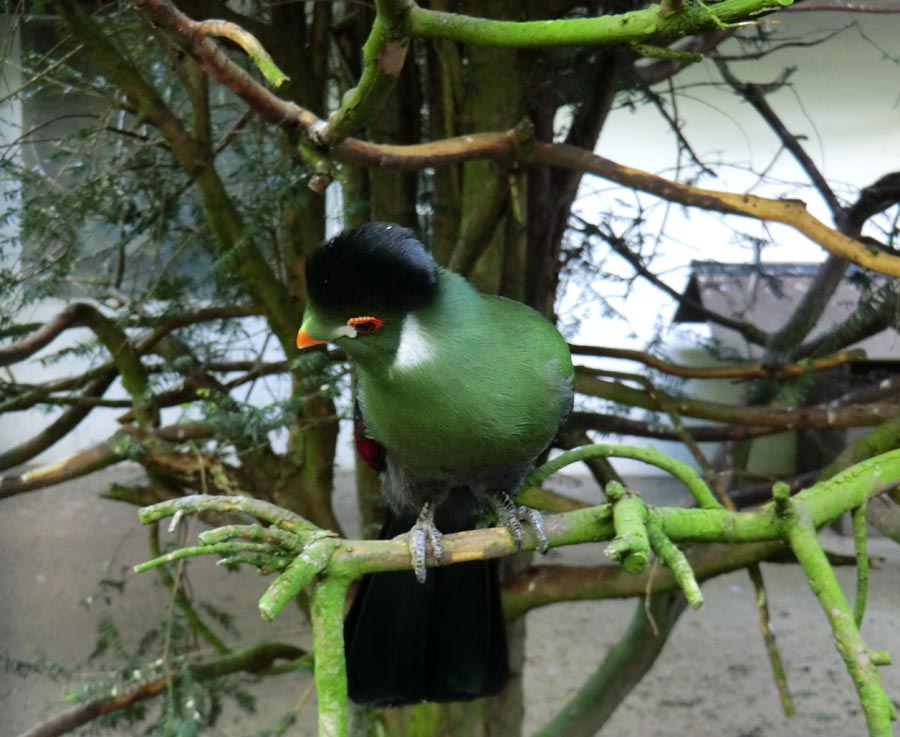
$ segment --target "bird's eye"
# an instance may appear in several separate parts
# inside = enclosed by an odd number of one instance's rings
[[[366,335],[374,333],[383,326],[384,321],[376,317],[370,316],[361,316],[348,319],[347,325],[354,328],[358,335]]]

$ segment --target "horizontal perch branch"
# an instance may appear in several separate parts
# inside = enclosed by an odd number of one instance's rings
[[[782,539],[781,521],[772,502],[752,512],[733,512],[719,507],[698,509],[667,507],[649,509],[651,517],[673,542],[762,542]],[[900,479],[900,453],[900,449],[865,461],[796,495],[793,500],[807,508],[814,526],[818,527],[836,518],[845,511],[857,507],[873,494],[883,490],[885,479]],[[308,543],[310,533],[316,541],[322,537],[322,530],[295,514],[269,503],[247,498],[195,495],[164,501],[141,510],[140,521],[147,525],[178,513],[195,513],[206,510],[249,514],[293,532]],[[328,574],[344,578],[354,578],[369,573],[411,568],[408,545],[401,536],[392,540],[332,540],[338,543],[327,561]],[[526,533],[521,549],[506,528],[494,527],[444,535],[444,559],[440,562],[429,559],[430,566],[502,557],[535,549],[538,541]],[[612,504],[604,504],[545,517],[545,524],[550,548],[612,539],[614,535]],[[152,561],[141,565],[142,570],[151,567]],[[551,472],[533,475],[532,480]],[[635,457],[621,452],[618,457]],[[600,453],[608,452],[602,445]],[[157,558],[155,564],[166,562]]]
[[[620,486],[608,485],[609,503],[549,516],[544,520],[548,547],[612,539],[606,553],[622,561],[627,571],[642,572],[646,567],[650,549],[664,562],[694,607],[703,601],[689,560],[673,543],[700,542],[750,543],[777,547],[786,541],[801,561],[813,589],[820,597],[855,682],[873,737],[887,737],[892,710],[875,668],[889,658],[880,652],[871,654],[865,647],[845,599],[833,590],[834,574],[816,538],[815,529],[846,511],[861,506],[873,495],[897,485],[900,478],[900,449],[866,460],[790,498],[786,484],[775,484],[772,501],[754,512],[741,513],[720,508],[697,474],[686,473],[679,463],[651,449],[587,445],[564,454],[532,473],[526,483],[537,483],[566,464],[594,456],[635,457],[665,468],[685,482],[705,508],[653,508]],[[315,644],[315,671],[319,694],[319,735],[342,737],[347,734],[347,689],[342,635],[344,603],[350,581],[367,573],[411,568],[407,536],[383,541],[342,540],[279,507],[243,497],[192,496],[166,501],[141,510],[141,520],[146,524],[170,516],[212,510],[248,513],[292,534],[267,535],[252,526],[234,525],[203,536],[210,544],[182,550],[177,558],[222,551],[233,561],[250,562],[281,573],[259,602],[262,615],[268,620],[304,589],[309,587]],[[529,534],[520,546],[506,528],[492,528],[444,535],[442,561],[428,560],[430,566],[500,557],[535,548],[542,543]],[[176,557],[169,553],[139,566],[142,571]],[[295,540],[303,547],[290,563],[285,560]]]

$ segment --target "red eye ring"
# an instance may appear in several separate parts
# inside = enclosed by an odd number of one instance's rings
[[[376,332],[383,326],[384,321],[379,318],[372,316],[361,316],[348,319],[346,324],[356,330],[357,335],[368,335]]]

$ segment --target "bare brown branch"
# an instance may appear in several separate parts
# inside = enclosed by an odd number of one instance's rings
[[[531,160],[542,163],[583,170],[627,187],[687,206],[718,212],[785,224],[803,234],[833,255],[845,258],[863,267],[892,276],[900,276],[900,257],[866,243],[855,240],[824,224],[809,213],[802,201],[769,199],[753,195],[722,192],[686,185],[616,163],[587,151],[560,144],[536,143],[533,148]]]
[[[86,475],[124,460],[121,450],[121,441],[143,436],[131,430],[120,430],[103,442],[55,462],[11,476],[0,477],[0,498],[11,496],[41,488],[45,488]],[[214,435],[214,429],[210,426],[199,423],[185,423],[160,428],[149,433],[146,437],[155,437],[169,442],[178,443],[209,438]]]
[[[894,399],[880,403],[822,407],[818,406],[792,408],[752,407],[720,403],[680,396],[665,395],[681,415],[720,422],[787,430],[799,428],[834,428],[876,425],[900,412],[900,400]],[[658,410],[657,405],[649,398],[644,390],[600,378],[604,373],[580,367],[576,373],[576,390],[585,394],[648,410]]]
[[[67,329],[78,326],[81,322],[87,307],[84,303],[74,303],[69,305],[30,335],[23,339],[6,346],[0,347],[0,366],[6,366],[25,359],[37,352],[51,342],[59,335]]]
[[[608,434],[678,441],[683,440],[683,434],[668,425],[643,422],[618,415],[590,412],[573,412],[568,422],[568,428],[580,430],[593,430]],[[698,442],[717,442],[729,440],[744,440],[773,434],[782,431],[778,428],[731,426],[701,426],[691,425],[689,429],[692,437]]]
[[[757,378],[784,379],[797,377],[812,371],[821,371],[865,359],[865,354],[862,350],[849,351],[806,362],[787,364],[756,362],[734,365],[688,366],[667,361],[645,351],[571,344],[570,349],[574,354],[634,361],[667,374],[687,378],[712,379],[734,379],[747,380]]]

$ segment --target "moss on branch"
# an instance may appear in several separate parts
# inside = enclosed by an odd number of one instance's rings
[[[637,574],[644,572],[649,562],[650,546],[647,527],[648,511],[640,497],[626,490],[619,482],[612,481],[607,484],[606,493],[613,505],[613,522],[615,537],[605,550],[607,556],[622,563],[623,567],[628,573]]]
[[[863,462],[786,500],[779,486],[774,501],[753,512],[741,513],[720,508],[701,478],[686,472],[681,464],[650,449],[649,461],[676,474],[709,506],[705,509],[648,508],[641,499],[614,484],[607,486],[611,503],[550,516],[544,521],[550,547],[612,539],[616,557],[624,559],[626,570],[643,571],[650,548],[664,561],[694,607],[703,603],[694,571],[674,544],[697,541],[761,544],[760,554],[776,550],[783,540],[791,546],[822,603],[860,695],[872,735],[883,737],[892,709],[878,677],[876,664],[887,660],[880,654],[872,655],[863,642],[848,604],[837,586],[834,574],[814,530],[847,510],[862,506],[869,497],[900,479],[900,449]],[[409,549],[405,540],[367,541],[342,540],[290,512],[260,501],[238,497],[196,496],[166,501],[140,511],[144,523],[183,513],[210,510],[250,513],[281,531],[268,535],[252,526],[229,526],[218,532],[204,533],[206,544],[168,554],[140,566],[142,570],[170,559],[220,552],[236,561],[258,562],[269,568],[276,557],[283,572],[259,602],[261,611],[268,620],[305,588],[311,595],[320,709],[320,735],[346,735],[347,701],[342,628],[344,602],[349,582],[365,573],[411,568]],[[519,547],[505,529],[492,528],[445,535],[443,564],[500,557],[535,548],[539,542],[530,535]],[[526,483],[535,484],[565,465],[598,453],[601,457],[638,457],[633,449],[608,446],[588,446],[570,451],[534,472]],[[285,554],[293,555],[293,561],[284,566]]]
[[[896,718],[896,710],[884,690],[878,670],[876,661],[884,660],[878,656],[874,657],[861,636],[852,611],[818,540],[814,520],[807,505],[794,500],[790,515],[785,525],[785,535],[806,575],[812,590],[818,599],[835,635],[835,643],[855,684],[866,718],[870,737],[890,737],[892,732],[890,722]]]
[[[409,44],[408,23],[408,3],[403,0],[377,0],[375,20],[363,48],[363,72],[356,86],[345,94],[339,108],[331,117],[327,124],[314,126],[310,131],[313,142],[323,146],[332,146],[373,121],[384,105],[387,98],[397,82],[404,64]]]
[[[757,17],[791,4],[790,0],[725,0],[709,5],[698,3],[683,4],[675,11],[670,3],[666,6],[654,5],[636,11],[592,17],[528,21],[497,20],[431,10],[414,5],[410,9],[410,32],[415,37],[448,39],[473,45],[518,48],[540,48],[575,45],[602,45],[641,42],[661,43]]]

